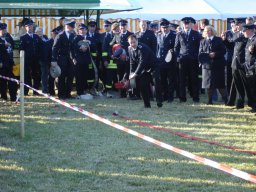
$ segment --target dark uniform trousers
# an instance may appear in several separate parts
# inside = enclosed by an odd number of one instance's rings
[[[179,66],[179,87],[180,91],[179,96],[180,94],[180,99],[185,101],[186,99],[186,85],[189,84],[192,97],[194,98],[192,99],[198,99],[199,97],[198,78],[199,69],[198,62],[197,60],[193,60],[188,58],[184,58],[180,61]],[[189,78],[186,78],[187,77]]]
[[[195,102],[199,102],[199,81],[198,77],[199,71],[198,54],[201,37],[199,33],[197,31],[191,30],[189,34],[188,34],[184,31],[181,32],[176,35],[174,50],[178,58],[179,66],[179,81],[180,101],[185,102],[186,100],[186,85],[188,85],[188,88],[190,92],[190,94]]]
[[[227,87],[228,99],[227,105],[233,106],[235,104],[236,96],[236,90],[234,81],[233,76],[232,67],[232,60],[234,52],[234,46],[235,44],[233,40],[233,36],[236,34],[231,30],[229,30],[225,32],[225,38],[223,42],[225,44],[227,52],[226,53],[227,66],[226,67],[226,83]]]
[[[57,61],[58,64],[61,69],[61,74],[58,78],[58,97],[62,99],[68,98],[71,97],[71,93],[74,75],[74,64],[72,60],[73,59],[72,48],[72,43],[74,39],[74,34],[72,33],[69,34],[69,39],[67,36],[65,31],[64,31],[60,33],[59,33],[55,39],[54,42],[52,50],[52,61]]]
[[[253,112],[256,112],[256,34],[254,34],[253,37],[249,38],[245,49],[245,66],[247,70],[246,71],[246,80],[248,87],[248,96],[247,94],[248,100],[248,104],[251,108],[252,107]],[[249,51],[249,47],[253,47],[253,48],[252,52]],[[248,70],[247,68],[248,66]]]
[[[12,71],[13,61],[13,56],[12,52],[10,52],[8,53],[5,46],[5,41],[0,38],[0,61],[3,65],[1,69],[0,67],[0,75],[7,76],[5,77],[15,78],[15,77]],[[11,101],[16,101],[17,87],[17,83],[0,78],[0,94],[2,99],[7,100],[7,88],[9,91],[9,93]],[[9,42],[8,39],[7,41]]]
[[[20,39],[21,42],[20,49],[25,51],[25,56],[24,73],[25,77],[24,78],[25,83],[31,86],[32,86],[32,78],[33,80],[33,86],[35,89],[39,89],[41,78],[40,66],[39,61],[39,56],[41,44],[41,40],[38,35],[34,34],[33,33],[33,38],[31,37],[27,34],[24,35],[20,37]],[[27,95],[29,90],[26,86],[24,89],[24,94]],[[34,94],[37,94],[35,91]]]
[[[136,88],[140,91],[142,98],[144,102],[144,106],[150,106],[150,92],[149,88],[151,79],[151,74],[149,72],[145,72],[140,75],[141,76],[136,77]]]
[[[53,78],[49,73],[48,76],[48,90],[50,95],[55,95],[55,78]],[[54,41],[55,40],[51,39],[47,42],[47,48],[49,52],[48,54],[49,58],[48,59],[49,62],[47,63],[49,64],[48,68],[48,72],[49,72],[50,66],[52,55],[52,48]]]
[[[62,55],[58,60],[58,65],[60,66],[61,70],[61,74],[58,78],[58,94],[59,98],[66,98],[71,96],[71,93],[74,76],[74,65],[71,59],[68,55],[66,56]]]
[[[7,100],[7,88],[9,91],[9,93],[11,101],[16,101],[17,87],[17,83],[0,78],[0,91],[1,97],[2,99]],[[16,78],[13,73],[12,70],[13,69],[3,68],[1,69],[0,70],[0,75],[1,75],[12,78]]]

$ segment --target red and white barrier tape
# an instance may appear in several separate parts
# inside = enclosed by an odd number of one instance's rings
[[[202,142],[207,143],[213,145],[215,145],[230,149],[239,152],[247,153],[249,154],[256,155],[256,151],[245,150],[234,146],[230,146],[213,141],[208,140],[203,138],[198,137],[183,133],[174,131],[163,127],[147,123],[142,121],[129,118],[130,117],[120,116],[119,114],[115,113],[113,113],[113,116],[117,116],[121,118],[122,119],[130,121],[139,125],[160,131],[168,132],[172,134],[177,135],[177,136],[185,138]]]
[[[26,87],[27,87],[48,98],[56,102],[73,110],[81,113],[91,118],[96,120],[122,131],[139,138],[161,147],[162,148],[169,150],[186,157],[199,162],[205,165],[215,168],[232,175],[253,183],[256,183],[256,175],[253,175],[248,173],[228,166],[214,161],[194,154],[184,150],[177,148],[166,143],[160,141],[148,136],[142,134],[136,131],[127,128],[121,125],[112,122],[95,114],[89,112],[65,102],[57,99],[46,94],[45,94],[38,90],[33,88],[30,86],[23,83]],[[22,83],[15,79],[7,77],[0,75],[0,79],[1,78],[19,83]]]

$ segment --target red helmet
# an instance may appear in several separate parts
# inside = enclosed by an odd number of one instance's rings
[[[112,48],[112,53],[115,53],[115,51],[121,48],[122,48],[120,44],[114,44]]]

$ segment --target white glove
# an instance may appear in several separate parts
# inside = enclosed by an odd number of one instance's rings
[[[72,60],[74,65],[78,64],[77,63],[76,59],[74,59]]]
[[[137,74],[133,73],[131,73],[129,77],[129,79],[133,79],[137,77]]]
[[[4,67],[3,66],[3,63],[0,63],[0,68]]]

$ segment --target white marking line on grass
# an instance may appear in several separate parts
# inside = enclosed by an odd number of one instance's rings
[[[151,143],[174,152],[181,155],[202,163],[211,167],[218,169],[222,171],[251,182],[256,184],[256,175],[253,175],[233,168],[223,164],[221,164],[212,160],[204,158],[200,156],[195,155],[187,151],[177,148],[165,143],[148,136],[145,135],[133,130],[127,128],[118,124],[112,122],[95,114],[89,112],[82,109],[80,110],[77,108],[63,101],[57,99],[53,97],[46,94],[44,94],[40,91],[24,83],[25,86],[54,101],[60,104],[69,108],[85,115],[94,119],[110,126],[128,133]],[[20,83],[18,80],[0,75],[0,79],[1,78]]]

